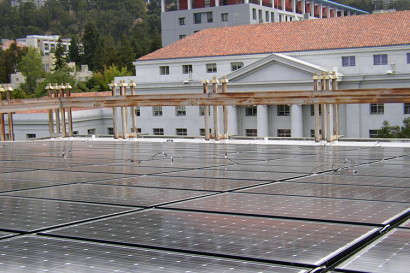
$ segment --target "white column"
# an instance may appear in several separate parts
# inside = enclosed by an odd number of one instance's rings
[[[165,0],[161,0],[161,12],[165,12]]]
[[[310,16],[313,17],[314,17],[315,13],[314,15],[315,7],[315,3],[316,2],[312,1],[310,3],[310,10],[311,8],[310,12]]]
[[[220,6],[220,0],[215,0],[215,6]]]
[[[190,10],[192,9],[192,0],[187,0],[187,9]]]
[[[303,137],[303,114],[302,105],[291,105],[291,136],[294,137]]]
[[[306,1],[304,0],[301,1],[302,9],[302,14],[306,13]]]
[[[259,5],[262,6],[262,0],[259,0]]]
[[[321,18],[322,20],[323,16],[323,5],[321,2],[319,5],[319,18]]]
[[[347,12],[347,16],[351,16],[351,11],[349,9]]]
[[[297,0],[292,0],[292,12],[296,13],[297,5]]]
[[[249,4],[249,0],[245,0],[245,4]]]
[[[327,18],[330,18],[331,12],[330,6],[327,6]]]
[[[235,106],[228,106],[228,127],[229,135],[237,135],[239,134],[238,127],[238,122],[237,107]]]
[[[345,12],[343,8],[341,11],[341,17],[344,17],[344,12]]]
[[[257,136],[260,137],[268,137],[269,135],[269,130],[268,111],[268,106],[264,105],[258,105],[257,108]]]
[[[285,0],[282,0],[282,10],[283,10],[287,9],[285,7]]]

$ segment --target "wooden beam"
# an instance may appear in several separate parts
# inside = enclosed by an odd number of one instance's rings
[[[115,107],[146,106],[197,106],[202,105],[206,106],[221,105],[266,105],[299,104],[305,105],[316,104],[329,104],[386,103],[410,103],[410,87],[404,88],[355,89],[315,92],[313,90],[295,91],[277,91],[245,92],[213,93],[206,94],[200,93],[176,94],[139,95],[96,97],[78,97],[27,99],[16,99],[9,101],[4,101],[0,102],[0,113],[27,111],[43,109],[53,109],[73,107],[84,108]]]

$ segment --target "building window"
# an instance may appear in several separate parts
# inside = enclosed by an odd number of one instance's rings
[[[179,17],[179,25],[185,25],[186,24],[185,21],[185,17],[181,17],[180,19]]]
[[[404,114],[410,114],[410,103],[404,103]]]
[[[221,21],[225,22],[228,21],[228,13],[222,13],[221,16]]]
[[[205,106],[200,106],[199,109],[199,114],[200,116],[204,116],[205,108]],[[211,107],[208,107],[208,116],[210,116],[211,111]]]
[[[200,136],[205,136],[205,129],[204,128],[200,128]],[[212,130],[210,129],[209,129],[209,130],[210,135]]]
[[[140,116],[141,112],[140,114],[140,107],[138,106],[136,107],[135,108],[135,114],[136,116]]]
[[[201,13],[196,13],[192,14],[194,15],[194,24],[200,24],[201,22]]]
[[[73,131],[73,135],[79,135],[79,131]]]
[[[259,23],[263,23],[262,12],[262,10],[259,10]]]
[[[313,116],[314,116],[314,105],[310,105],[310,115]],[[319,105],[319,116],[321,116],[321,105]]]
[[[239,69],[243,67],[244,66],[243,62],[232,62],[231,65],[231,71],[234,71]]]
[[[187,136],[187,129],[185,128],[176,128],[176,135],[179,136]]]
[[[280,116],[290,116],[290,106],[288,105],[278,105],[277,108],[277,115]]]
[[[164,129],[162,128],[153,128],[153,135],[164,135]]]
[[[209,23],[213,22],[213,14],[214,13],[210,12],[205,13],[207,14],[207,22]]]
[[[257,13],[255,8],[253,8],[252,11],[253,20],[257,20]]]
[[[186,35],[185,34],[181,34],[180,36],[179,34],[179,38],[180,40],[186,38]]]
[[[254,106],[249,106],[245,108],[245,115],[248,116],[257,116],[257,107],[256,105]]]
[[[169,75],[169,66],[160,66],[160,75]]]
[[[315,137],[315,129],[311,129],[310,131],[311,135],[311,137]],[[319,134],[321,135],[322,134],[322,130],[320,128],[319,130]]]
[[[113,127],[108,127],[107,130],[107,134],[110,135],[114,135],[114,131]]]
[[[377,138],[378,136],[379,130],[375,129],[371,129],[370,131],[369,129],[369,138]]]
[[[186,116],[186,107],[184,106],[176,106],[176,116]]]
[[[257,129],[248,129],[244,130],[246,131],[246,136],[249,137],[257,137]]]
[[[269,22],[269,11],[265,11],[265,18],[266,16],[265,21],[268,22]]]
[[[137,133],[141,133],[142,132],[141,128],[137,128]],[[134,128],[130,128],[131,133],[134,133],[135,132]]]
[[[376,55],[373,55],[374,63],[374,65],[387,65],[388,59],[388,58],[387,54],[380,54]]]
[[[184,65],[182,66],[183,74],[188,74],[193,72],[192,65]]]
[[[29,139],[31,139],[36,138],[36,134],[26,134],[26,138]]]
[[[342,66],[344,67],[355,66],[355,56],[342,56]]]
[[[277,136],[280,137],[291,137],[291,130],[289,129],[278,129],[277,132]]]
[[[91,129],[88,129],[87,132],[88,135],[94,135],[95,133],[95,128]]]
[[[162,116],[162,106],[154,106],[153,109],[153,116]]]
[[[370,104],[370,114],[384,114],[384,104]]]
[[[407,64],[410,64],[410,53],[405,54],[407,55]]]
[[[217,72],[217,68],[216,63],[211,63],[213,64],[206,64],[207,73],[215,73]]]
[[[210,0],[205,0],[204,3],[205,7],[210,7],[211,5],[211,4]]]
[[[271,12],[271,22],[272,22],[276,21],[274,20],[275,16],[274,18],[274,12]]]

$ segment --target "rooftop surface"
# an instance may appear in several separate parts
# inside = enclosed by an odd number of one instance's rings
[[[125,141],[33,141],[29,142],[3,142],[0,146],[0,272],[296,272],[321,272],[328,269],[334,272],[407,272],[410,265],[410,148],[405,147],[297,145],[244,145],[240,144]]]
[[[312,20],[259,24],[205,29],[140,58],[136,61],[217,56],[224,56],[248,54],[275,53],[321,50],[401,45],[410,45],[410,11],[396,12],[332,18]]]

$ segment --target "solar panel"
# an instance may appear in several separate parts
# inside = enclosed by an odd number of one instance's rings
[[[0,196],[0,229],[5,229],[13,231],[33,231],[65,224],[106,216],[130,210],[129,208],[114,206],[108,206],[88,204],[84,204],[58,201],[44,200],[29,199]]]
[[[177,211],[159,210],[155,209],[126,215],[52,231],[45,233],[74,238],[101,240],[107,242],[134,244],[138,246],[144,246],[157,247],[201,253],[227,255],[234,257],[242,257],[285,262],[290,264],[317,265],[339,253],[346,249],[347,244],[363,236],[368,236],[378,230],[370,227],[299,221],[284,220],[242,216],[224,215],[205,213],[194,213]]]
[[[306,196],[322,197],[342,199],[389,201],[409,203],[410,201],[410,188],[377,187],[346,185],[320,184],[308,183],[278,182],[268,185],[240,191],[243,192],[267,194],[283,195]]]
[[[0,265],[0,272],[21,272],[25,271],[36,272],[52,271],[57,272],[140,272],[148,273],[163,272],[238,272],[245,273],[252,272],[297,273],[307,272],[307,269],[246,261],[240,261],[224,258],[220,258],[155,250],[95,243],[83,242],[61,239],[27,236],[27,237],[4,241],[0,246],[0,254],[2,258]]]
[[[61,200],[89,202],[104,204],[124,205],[133,206],[139,206],[148,207],[176,201],[189,199],[195,197],[204,196],[209,194],[208,192],[200,191],[177,190],[171,189],[166,189],[133,187],[115,186],[91,184],[71,184],[57,187],[29,190],[20,192],[10,193],[8,195],[40,198]]]
[[[292,180],[292,181],[300,183],[305,183],[303,182],[312,183],[323,183],[334,184],[347,185],[370,186],[381,186],[403,188],[410,188],[410,184],[406,178],[392,177],[366,176],[364,176],[353,174],[325,174],[315,175],[299,178]]]
[[[307,219],[327,220],[358,223],[377,224],[385,224],[389,222],[391,218],[396,218],[404,213],[408,208],[408,204],[404,203],[384,202],[357,200],[350,200],[323,198],[271,195],[267,195],[244,193],[225,193],[217,195],[189,201],[181,202],[164,206],[164,207],[191,210],[215,212],[224,212],[257,215],[285,217]]]
[[[382,272],[407,273],[409,272],[410,242],[410,230],[400,229],[396,229],[379,239],[337,267],[337,269],[343,269],[370,272]]]
[[[12,235],[16,235],[16,234],[8,232],[4,232],[0,231],[0,239],[12,236]]]
[[[116,174],[139,175],[165,173],[169,172],[183,170],[177,168],[145,167],[140,167],[137,165],[128,165],[127,166],[125,162],[124,165],[97,165],[79,166],[70,168],[69,170],[75,172],[84,172],[89,173],[87,172],[99,173]]]
[[[399,226],[402,228],[410,228],[410,219],[408,220]]]
[[[376,176],[391,177],[397,177],[410,178],[410,168],[395,167],[394,165],[389,165],[389,167],[386,167],[386,165],[382,165],[377,165],[360,166],[356,168],[357,172],[357,174],[362,175]]]
[[[18,179],[23,180],[36,181],[73,182],[73,183],[80,182],[87,182],[100,181],[117,178],[124,177],[124,175],[114,174],[91,173],[81,172],[61,171],[39,170],[34,171],[16,172],[2,174],[2,178],[9,179]]]
[[[26,189],[40,188],[49,186],[58,185],[66,183],[67,182],[53,182],[49,181],[45,182],[39,181],[24,181],[12,179],[4,179],[0,178],[0,193]]]
[[[112,185],[121,186],[131,186],[146,187],[169,188],[180,189],[193,190],[216,191],[226,191],[259,184],[264,183],[260,181],[244,180],[224,179],[202,178],[179,177],[159,176],[136,176],[138,177],[133,177],[109,180],[102,182],[97,183],[100,184]]]

